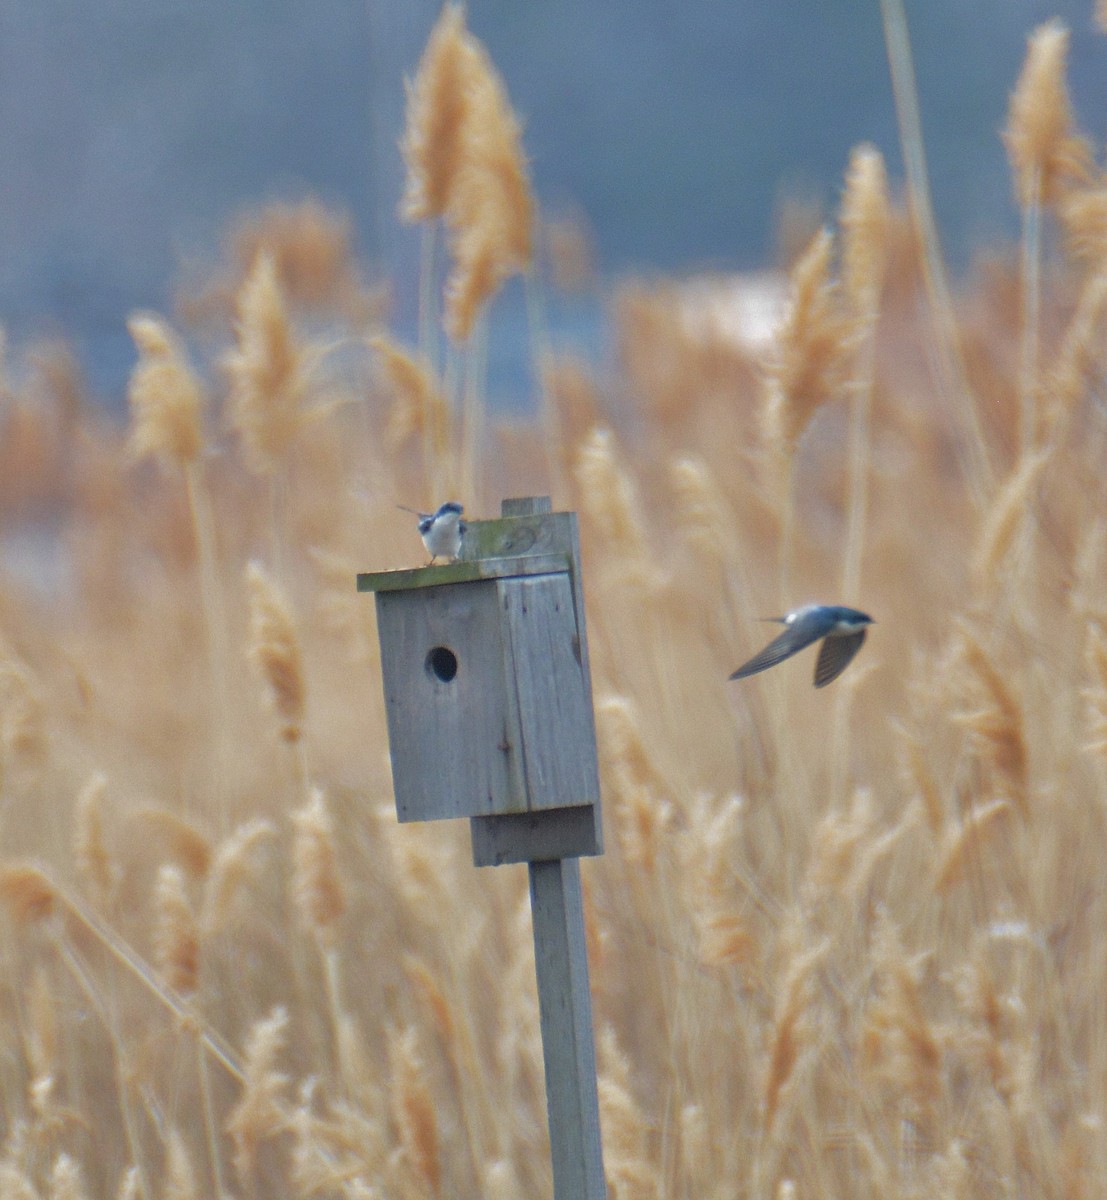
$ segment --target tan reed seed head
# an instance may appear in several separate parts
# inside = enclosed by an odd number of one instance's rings
[[[393,1033],[389,1039],[388,1051],[391,1081],[390,1095],[393,1121],[399,1136],[407,1166],[421,1187],[432,1197],[439,1197],[442,1187],[442,1165],[440,1155],[438,1120],[434,1101],[426,1075],[426,1068],[419,1048],[418,1033],[414,1026],[409,1026],[401,1033]]]
[[[0,868],[0,903],[4,904],[12,918],[18,925],[29,925],[51,917],[57,909],[60,899],[57,889],[46,873],[34,863],[16,862]]]
[[[609,1024],[601,1030],[598,1048],[599,1074],[597,1083],[601,1122],[604,1136],[605,1173],[611,1194],[617,1200],[656,1200],[659,1194],[657,1186],[657,1164],[650,1152],[649,1122],[632,1089],[629,1059],[619,1046],[615,1030]]]
[[[255,1022],[248,1033],[246,1044],[243,1090],[225,1125],[234,1146],[234,1165],[241,1181],[249,1187],[256,1169],[258,1154],[264,1142],[282,1132],[290,1124],[284,1092],[290,1079],[277,1069],[278,1059],[285,1047],[289,1020],[287,1010],[278,1005],[265,1017]]]
[[[482,231],[469,230],[459,234],[454,243],[454,265],[447,283],[445,303],[445,323],[447,332],[454,341],[462,342],[467,340],[481,311],[503,283],[505,276],[501,269],[494,241],[484,236]]]
[[[700,960],[706,966],[746,967],[754,960],[757,950],[757,942],[745,917],[733,909],[718,908],[697,914],[698,949]]]
[[[945,826],[946,805],[937,781],[934,776],[921,735],[897,722],[893,726],[896,736],[897,749],[902,773],[908,786],[917,796],[928,828],[932,835],[937,835]]]
[[[402,149],[407,171],[404,195],[400,207],[401,218],[408,222],[431,220],[445,215],[465,153],[464,142],[470,103],[470,75],[473,60],[466,31],[464,5],[446,3],[430,35],[413,81],[407,84],[407,113]]]
[[[429,431],[433,445],[439,449],[445,447],[448,428],[449,412],[442,387],[425,360],[417,358],[386,335],[371,338],[370,345],[377,353],[381,369],[394,398],[385,433],[385,441],[392,450],[399,449],[413,436]]]
[[[332,1143],[338,1130],[314,1111],[317,1082],[310,1079],[301,1086],[296,1106],[290,1118],[294,1142],[290,1157],[289,1176],[295,1187],[295,1195],[305,1197],[324,1194],[330,1191],[339,1192],[353,1200],[361,1195],[358,1178],[350,1179],[344,1163]],[[358,1153],[367,1154],[370,1145],[379,1140],[375,1130],[362,1140]],[[376,1200],[376,1193],[369,1192],[366,1200]],[[344,1128],[339,1136],[347,1144]]]
[[[166,863],[159,868],[155,885],[154,902],[155,921],[154,940],[155,962],[160,975],[168,987],[182,996],[190,996],[197,990],[200,964],[200,943],[196,919],[185,888],[184,874],[178,866]]]
[[[104,810],[108,779],[102,772],[96,772],[86,783],[78,794],[74,808],[74,858],[78,873],[97,909],[104,911],[110,907],[115,895],[121,872],[107,845],[104,830]]]
[[[831,233],[824,228],[817,233],[794,268],[791,277],[792,299],[788,314],[777,333],[775,348],[766,370],[766,395],[762,411],[763,426],[768,443],[776,453],[792,454],[804,430],[819,406],[839,396],[844,377],[850,325],[842,313],[838,286],[831,273],[834,242]]]
[[[649,877],[654,875],[659,857],[666,849],[665,835],[673,817],[673,806],[669,798],[670,791],[646,748],[638,715],[632,702],[625,697],[613,696],[601,701],[596,708],[605,770],[611,779],[620,844],[627,862],[642,869]]]
[[[245,461],[250,470],[260,475],[276,471],[305,421],[304,405],[308,371],[307,353],[296,338],[272,257],[264,252],[257,257],[236,298],[236,344],[222,360],[230,382],[229,407],[231,423],[241,438]]]
[[[457,1036],[456,1025],[449,1001],[436,978],[423,959],[413,954],[405,954],[403,958],[403,969],[409,983],[420,998],[431,1016],[436,1031],[445,1045],[453,1047]]]
[[[1098,269],[1090,272],[1081,290],[1078,303],[1053,362],[1042,383],[1041,422],[1041,440],[1051,447],[1062,444],[1074,416],[1101,378],[1105,359],[1104,328],[1107,315],[1107,242]]]
[[[856,788],[848,809],[830,808],[815,829],[810,877],[816,887],[842,895],[847,895],[851,892],[847,886],[859,860],[876,839],[877,817],[870,788]]]
[[[944,894],[965,879],[972,864],[980,865],[986,843],[1006,824],[1012,809],[1011,802],[1004,798],[996,798],[972,808],[964,817],[950,820],[936,860],[935,888],[938,892]]]
[[[46,711],[39,685],[29,667],[13,657],[0,657],[0,782],[8,764],[33,769],[43,765],[47,754]],[[4,650],[0,644],[0,656]]]
[[[164,463],[183,467],[196,460],[203,447],[202,416],[205,400],[202,385],[189,364],[183,346],[164,319],[152,313],[135,313],[127,320],[127,327],[140,355],[129,380],[128,395],[132,421],[129,445],[131,454],[137,458],[154,456]]]
[[[194,823],[175,812],[164,809],[147,806],[136,810],[133,818],[144,827],[145,835],[158,838],[158,851],[181,867],[192,880],[199,880],[206,876],[211,864],[212,848],[210,837]]]
[[[509,276],[529,270],[533,252],[534,205],[520,127],[501,79],[482,44],[470,35],[466,40],[470,59],[470,105],[464,127],[463,156],[446,212],[453,263],[446,287],[444,322],[448,333],[456,342],[468,339],[478,314]]]
[[[470,35],[469,40],[473,61],[472,106],[466,132],[466,156],[448,217],[463,226],[489,224],[496,219],[503,221],[494,238],[503,257],[503,268],[510,273],[528,270],[533,257],[534,203],[528,163],[522,140],[522,127],[513,109],[504,83],[482,43]],[[492,239],[491,229],[484,235]]]
[[[1004,136],[1020,203],[1054,204],[1070,181],[1087,176],[1089,152],[1085,141],[1076,134],[1066,80],[1069,31],[1061,21],[1052,20],[1038,27],[1029,37],[1027,54],[1008,107],[1008,121]]]
[[[971,956],[954,980],[954,990],[959,1006],[973,1022],[986,1031],[989,1042],[995,1045],[1003,1038],[1009,1035],[1013,1014],[1011,1007],[1005,1003],[1005,998],[1001,996],[995,975],[989,964],[986,941],[982,939],[973,950]]]
[[[626,861],[652,879],[656,877],[659,859],[667,847],[666,834],[672,822],[673,805],[616,769],[614,790],[615,810],[621,849]]]
[[[292,815],[294,831],[293,854],[293,897],[303,925],[312,931],[325,946],[332,946],[337,939],[339,922],[346,910],[346,896],[338,868],[333,823],[321,789],[313,788],[308,803]]]
[[[1068,189],[1059,200],[1057,212],[1064,235],[1066,249],[1071,256],[1083,262],[1097,274],[1107,270],[1107,178],[1102,171],[1097,171],[1086,185],[1081,184]]]
[[[408,176],[400,213],[409,222],[444,217],[449,225],[453,265],[446,285],[445,326],[453,340],[466,341],[481,310],[509,275],[528,270],[532,257],[534,207],[519,123],[511,107],[506,90],[483,45],[465,28],[463,7],[447,3],[429,39],[415,79],[408,89],[408,112],[403,147]]]
[[[846,297],[855,315],[863,319],[873,319],[878,308],[888,259],[892,218],[888,194],[887,176],[883,157],[875,147],[866,144],[853,148],[847,173],[840,219],[842,243],[842,281]]]
[[[611,558],[623,558],[639,567],[644,567],[650,561],[639,515],[641,509],[633,479],[617,453],[614,432],[606,428],[595,428],[586,438],[579,449],[575,473],[583,507],[609,548]]]
[[[597,716],[605,762],[622,772],[635,784],[662,794],[671,791],[648,748],[638,711],[632,700],[624,696],[613,695],[603,698],[597,705]]]
[[[684,541],[694,549],[701,563],[720,573],[725,572],[736,551],[734,530],[735,522],[708,464],[698,456],[682,455],[669,464],[669,476],[676,503],[676,514]]]
[[[308,197],[296,202],[274,202],[265,205],[260,211],[247,213],[234,224],[229,239],[229,252],[241,274],[250,271],[260,254],[271,255],[286,298],[293,306],[310,307],[344,315],[353,322],[372,316],[375,298],[363,288],[354,259],[351,219],[347,213],[329,208],[317,198]]]
[[[929,1124],[941,1093],[942,1048],[929,1017],[919,979],[919,963],[907,956],[894,921],[884,914],[877,928],[872,952],[875,981],[874,993],[867,1006],[861,1036],[861,1064],[887,1085],[906,1107],[899,1110],[904,1119]]]
[[[281,737],[293,744],[301,738],[306,698],[306,690],[300,645],[289,605],[281,590],[258,563],[254,562],[247,567],[246,576],[249,605],[248,655],[267,687],[270,700],[281,725]]]
[[[757,957],[760,945],[747,916],[746,897],[738,884],[738,864],[743,857],[744,802],[734,795],[721,800],[700,794],[689,805],[681,840],[680,863],[686,883],[699,939],[699,961],[708,966],[741,966],[749,970]]]
[[[259,872],[258,849],[276,837],[276,828],[270,821],[258,818],[242,824],[223,840],[216,848],[204,881],[201,926],[207,937],[224,929],[235,906],[236,899],[256,882]]]
[[[1028,813],[1030,763],[1025,734],[1022,707],[1006,676],[1000,671],[978,640],[966,628],[963,632],[963,653],[971,674],[983,699],[981,706],[971,711],[957,714],[957,722],[970,731],[982,760],[995,774],[1006,794],[1025,817]]]
[[[803,1049],[810,1044],[814,1033],[811,1009],[814,997],[813,985],[815,972],[827,954],[828,945],[825,940],[808,947],[789,947],[775,1000],[762,1093],[764,1130],[773,1130],[783,1097],[784,1090],[791,1080]]]

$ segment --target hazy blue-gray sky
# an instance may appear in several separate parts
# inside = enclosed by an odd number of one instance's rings
[[[404,76],[411,73],[439,6],[417,0],[100,0],[54,0],[41,4],[0,0],[0,319],[16,338],[46,327],[70,333],[105,389],[118,389],[127,348],[122,321],[135,306],[165,307],[179,264],[214,256],[220,229],[243,206],[311,192],[352,212],[363,255],[389,273],[410,272],[414,237],[395,221]],[[771,255],[774,206],[793,190],[833,205],[851,145],[875,141],[899,175],[895,126],[877,0],[684,0],[554,0],[540,5],[511,0],[470,0],[469,24],[488,46],[523,117],[537,190],[548,208],[577,203],[593,223],[600,262],[606,272],[757,266]],[[907,0],[939,220],[952,257],[1014,228],[1010,191],[998,132],[1031,28],[1057,12],[1073,29],[1071,73],[1078,112],[1092,135],[1102,139],[1107,97],[1107,40],[1091,28],[1091,0],[1050,5],[1022,0]]]

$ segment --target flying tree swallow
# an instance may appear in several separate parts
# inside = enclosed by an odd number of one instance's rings
[[[418,529],[427,551],[431,556],[430,566],[440,557],[455,561],[460,554],[461,541],[467,527],[462,518],[463,506],[455,501],[446,501],[433,513],[424,513],[402,505],[398,507],[419,517]]]
[[[815,668],[814,686],[821,689],[839,676],[859,650],[866,636],[866,627],[874,622],[872,618],[863,612],[844,606],[812,604],[791,611],[785,617],[769,619],[784,624],[785,630],[756,655],[729,676],[731,680],[749,676],[778,664],[821,638],[822,642]]]

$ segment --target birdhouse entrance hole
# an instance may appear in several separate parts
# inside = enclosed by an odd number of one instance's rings
[[[438,680],[447,683],[451,682],[456,676],[458,668],[458,661],[454,652],[447,647],[439,645],[432,648],[426,657],[425,666],[429,675]]]

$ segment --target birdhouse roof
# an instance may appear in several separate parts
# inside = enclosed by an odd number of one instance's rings
[[[513,557],[477,559],[411,569],[402,569],[357,574],[357,588],[358,592],[390,592],[502,578],[539,575],[571,571],[571,557],[564,553],[522,555]]]

